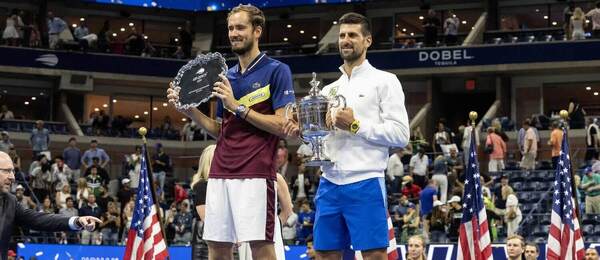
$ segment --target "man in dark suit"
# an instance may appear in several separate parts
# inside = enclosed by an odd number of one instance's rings
[[[76,231],[84,229],[91,231],[95,229],[96,223],[102,223],[99,219],[95,217],[86,216],[80,217],[67,217],[57,214],[50,214],[37,212],[33,210],[23,208],[17,201],[15,196],[10,193],[10,187],[15,180],[13,163],[8,154],[0,151],[0,259],[7,259],[8,245],[15,226],[21,226],[42,231]]]

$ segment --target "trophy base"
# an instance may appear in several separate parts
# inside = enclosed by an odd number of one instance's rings
[[[331,160],[327,159],[312,159],[306,162],[305,161],[305,166],[328,166],[333,165],[333,162]]]

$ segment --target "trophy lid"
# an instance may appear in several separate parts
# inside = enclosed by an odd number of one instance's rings
[[[320,95],[320,90],[319,86],[321,82],[316,79],[317,74],[314,71],[312,74],[312,79],[309,83],[312,87],[309,91],[309,95],[312,96],[316,96]]]

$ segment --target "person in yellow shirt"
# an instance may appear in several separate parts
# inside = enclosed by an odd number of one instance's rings
[[[560,157],[561,145],[562,145],[563,133],[562,129],[559,127],[559,123],[557,122],[553,122],[551,126],[552,128],[550,139],[548,142],[548,145],[551,146],[552,151],[551,149],[552,163],[553,169],[556,169]]]

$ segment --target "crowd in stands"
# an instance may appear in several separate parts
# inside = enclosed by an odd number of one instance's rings
[[[42,37],[46,37],[49,49],[73,49],[85,52],[92,51],[103,53],[123,54],[147,57],[157,57],[183,59],[190,58],[193,38],[190,21],[179,29],[177,37],[172,39],[167,48],[157,48],[147,36],[137,30],[135,26],[128,26],[128,36],[121,41],[115,38],[111,27],[110,20],[106,20],[100,30],[93,33],[87,26],[85,19],[81,20],[75,28],[70,27],[64,20],[51,11],[47,13],[46,17],[38,17],[23,10],[14,9],[7,15],[6,24],[2,34],[2,40],[7,46],[41,47],[44,41]],[[39,19],[46,19],[47,31],[43,32],[38,26]]]

